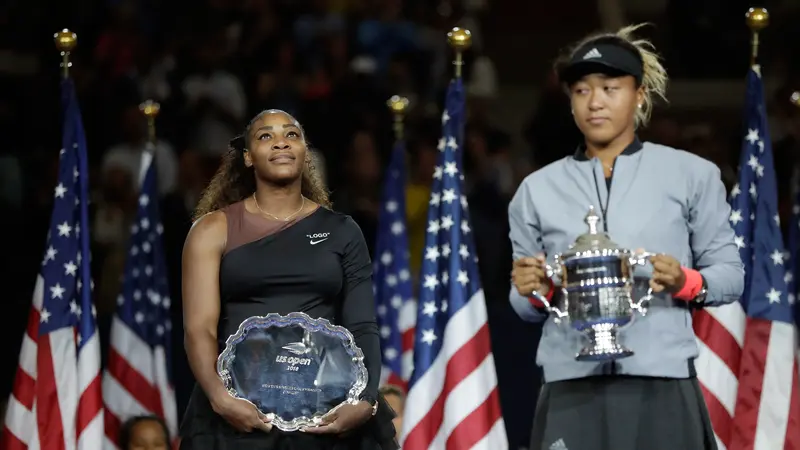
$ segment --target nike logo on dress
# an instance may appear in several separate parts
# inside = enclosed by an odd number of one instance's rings
[[[316,240],[310,240],[309,242],[311,245],[315,245],[322,242],[327,240],[329,238],[322,238],[324,239]]]

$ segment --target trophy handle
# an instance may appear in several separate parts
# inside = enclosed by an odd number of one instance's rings
[[[568,314],[552,304],[547,298],[537,291],[532,291],[531,296],[535,298],[543,304],[547,312],[554,314],[554,321],[556,324],[560,324],[563,318],[567,318]],[[551,278],[555,275],[560,275],[561,271],[559,266],[553,267],[548,264],[545,266],[547,278]]]
[[[638,302],[631,299],[630,305],[633,310],[638,311],[642,316],[646,315],[650,303],[653,297],[653,289],[649,287],[646,293]],[[645,252],[639,252],[632,255],[629,260],[632,266],[643,266],[651,262],[650,258],[656,255],[655,253]]]

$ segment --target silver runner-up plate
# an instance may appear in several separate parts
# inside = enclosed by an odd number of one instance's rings
[[[270,418],[272,425],[283,431],[291,431],[320,425],[322,417],[344,404],[357,402],[368,381],[368,375],[362,350],[356,345],[352,333],[344,327],[331,324],[327,319],[315,319],[303,313],[294,312],[284,316],[276,313],[248,318],[241,323],[237,332],[227,339],[226,346],[217,359],[217,372],[230,395],[253,403],[260,412]]]

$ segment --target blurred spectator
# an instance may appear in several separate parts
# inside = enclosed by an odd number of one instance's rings
[[[472,99],[491,100],[496,98],[498,91],[497,73],[493,61],[486,55],[480,53],[472,62],[472,67],[470,73],[470,79],[467,85],[467,92]]]
[[[131,80],[135,85],[140,99],[150,99],[158,102],[163,103],[171,99],[172,95],[172,76],[176,68],[176,60],[169,48],[157,49],[148,47],[140,52],[136,65],[128,75]]]
[[[15,208],[19,208],[22,203],[23,184],[22,175],[23,175],[22,168],[17,157],[10,154],[0,154],[0,204]]]
[[[373,3],[366,19],[357,24],[357,44],[359,49],[375,61],[378,73],[385,73],[394,54],[413,51],[417,49],[416,34],[416,25],[402,18],[402,0],[385,0]]]
[[[417,87],[413,69],[416,55],[409,53],[396,53],[389,58],[384,89],[388,92],[406,97],[411,104],[417,105],[419,100]]]
[[[737,181],[737,177],[736,164],[730,160],[730,154],[725,141],[720,139],[715,129],[711,124],[705,123],[700,123],[685,127],[684,131],[683,140],[686,144],[689,151],[710,161],[716,164],[721,171],[722,179],[728,192]]]
[[[395,411],[396,417],[392,420],[398,437],[402,431],[403,416],[406,396],[402,389],[393,385],[385,385],[380,388],[380,393],[382,394],[389,405]]]
[[[777,90],[775,103],[778,107],[778,124],[783,137],[773,142],[773,146],[780,210],[782,219],[781,223],[784,227],[789,224],[792,211],[795,201],[794,196],[796,192],[796,188],[800,182],[800,107],[790,102],[792,90],[800,85],[796,83],[799,79],[789,83],[784,88]]]
[[[225,43],[227,39],[226,29],[218,28],[206,36],[194,49],[195,67],[182,83],[182,92],[186,99],[189,124],[189,144],[205,155],[214,158],[221,156],[227,150],[229,140],[241,131],[247,110],[244,90],[237,76],[227,70],[225,66],[227,56]]]
[[[298,114],[300,106],[301,97],[298,80],[294,75],[294,48],[290,41],[283,40],[276,43],[278,51],[276,64],[274,68],[257,73],[255,83],[250,115],[254,116],[259,112],[265,109],[280,109],[292,114]]]
[[[336,209],[352,216],[360,226],[371,253],[376,240],[377,224],[380,202],[382,165],[374,137],[370,132],[362,130],[355,133],[346,157],[344,161],[347,183],[335,192],[333,201]]]
[[[108,178],[112,168],[126,172],[126,176],[132,184],[131,189],[138,192],[138,185],[140,180],[142,156],[147,147],[147,121],[137,105],[131,105],[122,112],[120,127],[124,141],[107,150],[102,164],[104,177]],[[155,145],[155,155],[158,174],[159,191],[163,195],[173,191],[176,187],[178,166],[175,153],[170,144],[162,140],[158,140]]]
[[[324,58],[324,46],[320,45],[327,36],[340,33],[345,30],[346,24],[342,15],[331,8],[333,2],[329,0],[310,0],[308,10],[300,15],[294,23],[294,34],[298,49],[312,65],[319,65]]]
[[[132,215],[135,211],[135,175],[130,171],[118,166],[111,166],[103,172],[102,195],[97,203],[92,230],[93,240],[100,245],[111,246],[124,246],[128,236],[128,225]]]
[[[139,54],[143,50],[144,40],[138,32],[138,11],[136,1],[124,0],[113,6],[111,18],[105,31],[101,33],[94,51],[94,60],[102,74],[113,79],[124,75],[134,68]]]
[[[102,269],[97,278],[98,286],[96,300],[97,310],[99,315],[111,314],[121,289],[121,282],[127,251],[127,244],[131,222],[135,213],[136,204],[135,177],[130,171],[116,166],[111,166],[103,172],[102,196],[98,199],[91,229],[93,260],[100,262]]]
[[[163,419],[155,416],[137,416],[130,418],[123,423],[120,428],[118,445],[121,450],[167,450],[171,448],[170,435],[166,424]]]
[[[410,158],[408,169],[409,179],[406,190],[406,214],[409,244],[410,262],[410,269],[413,276],[417,277],[420,271],[428,224],[427,217],[430,195],[430,189],[439,152],[436,146],[436,140],[423,137],[409,144]]]
[[[648,127],[641,132],[641,139],[659,143],[668,146],[679,149],[686,149],[686,144],[683,138],[679,123],[674,119],[670,117],[665,117],[654,117]]]
[[[554,71],[549,74],[543,91],[534,109],[533,116],[524,130],[524,135],[531,148],[532,154],[536,167],[541,167],[573,153],[578,145],[583,143],[582,136],[574,122],[569,101],[564,92],[562,86],[558,84],[557,76]]]

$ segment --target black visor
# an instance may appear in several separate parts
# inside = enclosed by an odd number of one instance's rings
[[[586,44],[577,50],[567,64],[559,70],[559,80],[568,85],[572,85],[586,75],[599,73],[614,76],[630,75],[636,79],[637,83],[641,83],[643,75],[643,63],[639,52],[614,43],[606,42],[599,43],[595,41]]]

